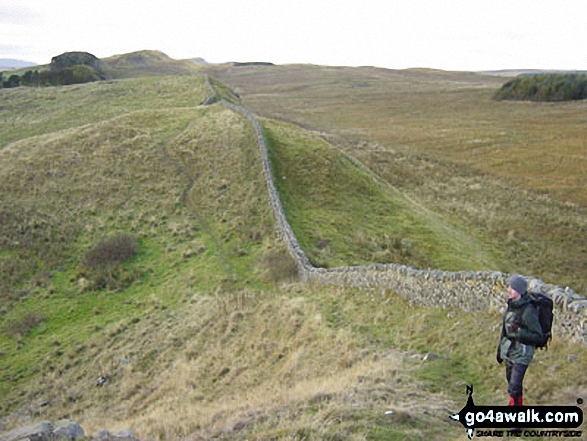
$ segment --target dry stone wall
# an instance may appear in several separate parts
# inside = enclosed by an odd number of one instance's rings
[[[505,295],[508,281],[512,275],[499,272],[483,271],[469,271],[451,272],[428,269],[418,269],[402,265],[390,264],[375,264],[367,266],[355,266],[326,269],[314,267],[301,248],[287,220],[273,180],[268,157],[267,146],[263,130],[257,118],[249,110],[221,99],[223,105],[239,113],[249,120],[256,133],[261,154],[266,182],[279,233],[296,263],[301,280],[314,283],[352,286],[369,289],[388,289],[401,295],[414,305],[449,307],[458,308],[468,312],[495,311],[502,311],[505,305]],[[547,284],[538,279],[528,277],[530,290],[548,293],[555,303],[555,319],[553,325],[553,335],[562,336],[587,345],[587,299],[577,294],[570,288]],[[209,82],[210,89],[214,90]]]
[[[209,77],[210,76],[206,76],[206,85],[210,93],[208,97],[200,104],[203,106],[207,106],[212,104],[215,103],[218,99],[216,92],[211,84]]]

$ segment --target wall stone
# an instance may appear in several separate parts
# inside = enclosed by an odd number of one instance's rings
[[[264,174],[278,230],[297,266],[301,280],[320,284],[352,286],[369,289],[388,289],[401,295],[414,305],[449,307],[458,308],[468,312],[496,311],[501,312],[505,307],[507,284],[512,275],[499,272],[485,271],[466,271],[452,272],[429,269],[418,269],[398,264],[374,264],[367,266],[354,266],[324,269],[314,267],[301,248],[287,220],[273,180],[268,157],[267,146],[263,130],[256,116],[243,107],[221,100],[223,105],[244,116],[252,125],[256,133],[262,159]],[[587,345],[587,299],[577,294],[570,288],[547,284],[533,277],[527,277],[529,284],[529,290],[544,292],[552,298],[555,305],[553,331],[555,338],[562,336],[576,342]],[[207,79],[210,88],[215,95],[214,90]]]

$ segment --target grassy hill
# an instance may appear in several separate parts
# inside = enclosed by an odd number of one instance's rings
[[[149,77],[124,81],[106,81],[74,86],[31,89],[27,88],[7,89],[3,90],[3,105],[0,111],[0,149],[17,140],[45,134],[54,133],[62,130],[102,121],[131,112],[146,109],[166,109],[198,106],[206,97],[209,92],[202,76],[177,76],[165,78]]]
[[[296,282],[293,264],[275,232],[253,127],[243,117],[219,104],[201,107],[209,92],[202,76],[191,75],[131,78],[59,88],[2,90],[0,117],[0,293],[0,432],[32,420],[75,419],[92,435],[104,427],[114,432],[129,427],[143,440],[172,439],[465,439],[464,429],[447,418],[466,403],[464,384],[475,384],[476,402],[500,404],[507,401],[502,368],[494,362],[494,343],[499,332],[499,316],[411,306],[393,293],[308,285]],[[499,265],[504,249],[488,247],[479,234],[459,217],[429,207],[350,148],[337,130],[316,134],[269,117],[262,120],[270,145],[272,165],[286,209],[309,257],[325,266],[385,259],[449,267]],[[576,373],[585,370],[586,349],[558,339],[527,373],[528,401],[543,404],[573,404],[587,393],[587,381]],[[121,232],[137,240],[137,252],[128,260],[98,268],[88,263],[87,256]],[[469,185],[493,181],[467,181],[456,166],[416,160],[402,150],[405,178],[413,177],[412,168],[425,164],[442,178],[456,177]],[[213,83],[235,102],[240,98],[227,87]],[[512,201],[524,201],[522,194],[511,191]],[[567,219],[569,230],[584,218]],[[95,385],[101,375],[107,380],[102,387]]]
[[[138,312],[139,317],[158,296],[168,306],[176,302],[188,285],[209,292],[226,287],[267,284],[266,265],[261,258],[266,252],[280,253],[272,248],[271,237],[273,229],[268,205],[258,205],[257,195],[265,190],[252,129],[236,114],[221,107],[203,108],[196,107],[204,98],[202,78],[181,79],[170,77],[156,81],[151,79],[126,80],[112,84],[78,86],[53,92],[54,99],[44,109],[46,117],[21,131],[12,124],[7,137],[21,138],[0,149],[1,194],[10,196],[1,201],[2,225],[2,324],[0,332],[2,346],[1,369],[10,381],[2,383],[3,394],[16,393],[18,383],[51,371],[49,364],[39,371],[38,357],[57,341],[70,348],[107,324]],[[110,274],[112,283],[104,289],[93,289],[91,282],[98,276],[82,266],[84,256],[102,240],[118,232],[130,233],[139,240],[139,253],[134,259]],[[177,92],[172,105],[164,99],[149,99],[136,91],[148,86],[155,93],[161,85],[172,91],[178,81],[190,81],[189,107]],[[70,102],[82,102],[93,95],[95,104],[92,114],[77,113],[78,119],[63,119],[62,124],[70,127],[51,132],[51,120],[68,107]],[[27,89],[7,94],[16,107],[35,98],[38,90]],[[116,110],[116,100],[96,100],[103,92],[115,97],[130,91],[126,107]],[[131,94],[143,102],[142,110],[134,109]]]
[[[131,53],[112,56],[101,60],[104,66],[104,72],[108,78],[129,78],[134,77],[175,75],[198,74],[201,68],[200,64],[191,60],[175,60],[160,51],[146,50]]]
[[[473,269],[495,269],[497,265],[491,253],[483,249],[473,236],[468,235],[398,191],[386,182],[378,179],[368,170],[319,137],[290,124],[280,123],[273,120],[264,120],[276,184],[285,210],[302,248],[315,266],[330,267],[349,265],[367,265],[371,263],[399,263],[424,268],[428,267],[448,270]]]

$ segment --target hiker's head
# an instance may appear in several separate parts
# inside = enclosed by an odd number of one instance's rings
[[[508,293],[508,298],[516,300],[527,291],[527,282],[525,278],[519,275],[516,275],[511,278],[509,282]]]

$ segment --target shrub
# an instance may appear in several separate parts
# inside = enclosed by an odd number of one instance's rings
[[[59,84],[64,85],[79,84],[96,81],[100,80],[100,79],[95,70],[88,66],[82,65],[71,66],[60,71],[58,76]]]
[[[495,98],[499,100],[520,100],[543,101],[554,101],[581,100],[587,98],[587,75],[583,74],[539,74],[541,75],[520,76],[504,84],[500,90],[495,94]]]
[[[124,233],[120,233],[102,240],[86,254],[83,264],[87,269],[97,271],[110,270],[122,263],[128,261],[138,253],[138,243],[135,237],[130,234]]]
[[[97,71],[86,65],[77,65],[68,67],[58,71],[53,70],[51,71],[43,71],[38,74],[38,82],[40,85],[47,86],[51,85],[55,86],[64,85],[80,84],[90,82],[97,81],[101,79]]]
[[[103,239],[93,248],[88,251],[82,262],[83,270],[82,275],[90,279],[89,288],[95,290],[105,289],[120,290],[129,286],[137,279],[141,276],[140,270],[135,268],[128,268],[122,267],[119,265],[129,260],[137,254],[138,250],[138,243],[135,237],[130,234],[124,233],[120,233],[113,236]]]
[[[38,70],[33,71],[29,69],[21,78],[21,84],[24,86],[35,86],[39,85],[39,74]]]
[[[20,86],[21,80],[20,76],[14,74],[9,77],[7,81],[3,81],[3,87],[6,88],[12,88]]]

